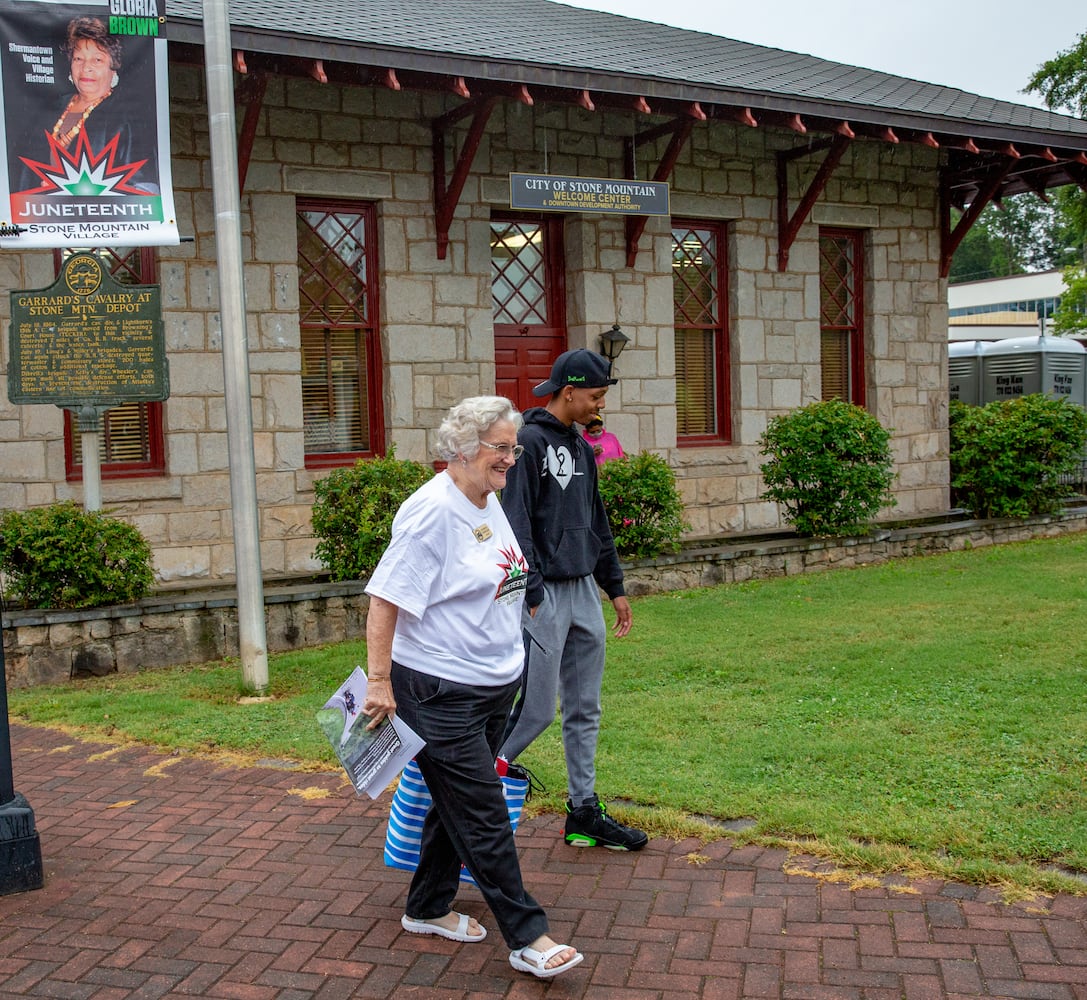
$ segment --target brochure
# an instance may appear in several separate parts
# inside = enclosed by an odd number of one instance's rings
[[[365,793],[376,800],[397,775],[426,743],[395,715],[385,719],[374,731],[365,729],[370,719],[361,712],[366,697],[367,677],[361,666],[356,666],[353,672],[317,713],[317,720],[358,793]]]

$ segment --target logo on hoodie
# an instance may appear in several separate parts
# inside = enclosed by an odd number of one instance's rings
[[[570,451],[564,444],[556,449],[553,445],[548,444],[546,454],[546,469],[558,483],[564,491],[571,480],[574,473],[574,462]]]

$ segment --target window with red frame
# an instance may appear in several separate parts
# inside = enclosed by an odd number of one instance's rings
[[[863,235],[861,231],[823,228],[819,235],[820,267],[820,315],[822,400],[841,399],[861,406],[865,406],[864,306]]]
[[[306,466],[311,467],[346,465],[361,457],[372,457],[384,451],[377,285],[375,208],[367,203],[299,200],[297,216],[298,263],[301,340],[301,374]]]
[[[672,231],[672,257],[674,305],[677,424],[677,438],[680,445],[725,443],[732,438],[728,383],[727,297],[725,279],[725,223],[675,220]]]
[[[102,479],[137,478],[165,474],[165,454],[163,436],[163,404],[159,402],[130,402],[106,411],[99,439],[99,455]],[[97,248],[87,251],[96,254],[114,279],[123,284],[152,284],[155,280],[155,254],[153,248]],[[70,481],[82,481],[82,437],[71,412],[66,410],[64,417],[64,431],[66,478]],[[56,251],[55,264],[58,275],[66,256],[74,251]]]

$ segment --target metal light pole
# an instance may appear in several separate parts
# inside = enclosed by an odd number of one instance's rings
[[[268,687],[268,670],[264,599],[259,540],[259,512],[256,488],[240,219],[240,200],[228,5],[226,0],[204,0],[203,16],[214,210],[216,218],[216,237],[227,429],[238,604],[239,643],[245,686],[259,693]]]
[[[0,609],[0,895],[42,888],[44,880],[39,836],[36,830],[33,811],[26,799],[14,790],[3,639],[2,609]]]

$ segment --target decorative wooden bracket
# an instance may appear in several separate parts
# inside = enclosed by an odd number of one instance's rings
[[[257,72],[245,79],[236,91],[235,100],[245,103],[245,112],[238,139],[238,178],[239,192],[243,191],[250,159],[268,82],[267,76],[262,72]]]
[[[996,197],[1005,177],[1015,161],[1015,157],[1008,156],[991,170],[988,176],[980,186],[977,193],[953,230],[950,225],[951,213],[951,199],[947,177],[942,177],[940,186],[941,242],[940,276],[946,278],[949,274],[953,256],[960,243],[986,206]]]
[[[431,125],[432,133],[434,205],[437,237],[437,259],[445,260],[448,248],[450,225],[475,155],[478,149],[490,115],[500,98],[489,96],[471,100],[434,120]],[[460,153],[456,158],[453,173],[447,186],[446,179],[446,134],[453,124],[469,114],[473,118]]]
[[[653,181],[666,182],[671,175],[679,156],[691,133],[696,117],[691,115],[649,130],[625,141],[625,151],[628,167],[627,174],[630,179],[636,179],[635,144],[652,141],[666,134],[671,134],[670,142],[654,174]],[[637,255],[639,241],[648,220],[648,216],[626,216],[626,233],[627,267],[634,267]]]
[[[777,256],[778,270],[782,272],[787,269],[790,249],[801,227],[806,220],[815,202],[825,189],[826,185],[850,144],[853,138],[840,131],[833,139],[820,141],[808,146],[777,152],[778,224],[778,251]],[[793,160],[818,152],[828,148],[827,154],[792,216],[788,213],[788,164]]]
[[[1082,191],[1087,192],[1087,169],[1082,165],[1080,159],[1065,163],[1065,169],[1069,176],[1079,187]]]

